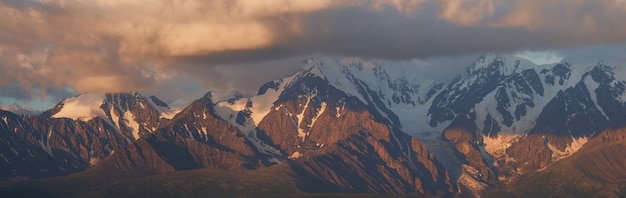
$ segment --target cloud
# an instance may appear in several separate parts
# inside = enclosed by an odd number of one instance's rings
[[[493,15],[495,10],[494,6],[494,2],[491,0],[438,0],[441,6],[441,11],[438,17],[446,20],[456,24],[467,26],[473,26],[482,23],[484,19]]]
[[[167,80],[169,76],[163,73],[178,73],[173,69],[165,67],[177,64],[170,59],[179,56],[207,55],[230,50],[241,50],[271,47],[275,35],[264,20],[271,18],[289,17],[291,13],[304,13],[337,7],[347,6],[351,2],[335,3],[327,0],[313,1],[261,1],[251,0],[229,1],[201,1],[197,0],[181,1],[154,1],[150,0],[130,1],[109,1],[47,0],[45,1],[0,1],[0,67],[4,72],[4,77],[0,82],[1,86],[19,86],[26,90],[41,89],[41,96],[46,95],[45,90],[49,87],[60,89],[71,87],[79,92],[94,91],[104,92],[154,88],[154,84],[158,81]]]
[[[524,50],[516,53],[514,55],[522,58],[527,59],[534,63],[538,65],[546,64],[550,64],[557,63],[563,60],[565,57],[557,52],[548,50],[546,51],[536,51]]]
[[[0,93],[0,95],[18,98],[39,96],[43,98],[51,91],[58,95],[69,88],[77,92],[108,92],[136,90],[154,92],[164,88],[173,89],[167,93],[178,93],[175,89],[187,86],[227,90],[236,89],[255,90],[260,82],[295,72],[298,64],[286,65],[284,60],[315,54],[341,55],[398,60],[424,59],[434,60],[438,57],[467,55],[492,51],[510,53],[523,49],[534,50],[555,50],[626,42],[626,26],[622,25],[626,15],[626,2],[622,0],[555,0],[551,1],[529,0],[267,0],[189,0],[183,1],[149,0],[120,1],[116,0],[95,0],[91,1],[71,0],[0,0],[0,77],[0,88],[23,90]],[[433,69],[445,67],[431,64]]]
[[[268,60],[262,60],[250,62],[232,62],[224,64],[216,64],[210,67],[200,67],[195,64],[180,66],[181,70],[187,72],[185,75],[198,79],[206,85],[210,85],[214,88],[218,88],[222,91],[238,91],[244,93],[256,93],[261,85],[271,80],[292,75],[305,67],[301,62],[309,56],[297,56],[288,58],[279,58]]]
[[[626,45],[603,45],[601,46],[592,46],[586,47],[567,50],[561,52],[565,57],[563,61],[571,62],[575,65],[586,67],[594,65],[601,61],[603,61],[608,64],[616,66],[626,66]]]
[[[427,0],[375,0],[371,2],[370,7],[371,7],[377,10],[382,10],[386,7],[392,7],[394,8],[401,13],[405,14],[406,15],[411,15],[421,7]]]
[[[502,17],[495,21],[492,25],[501,26],[507,26],[522,27],[539,31],[544,29],[555,30],[585,30],[584,33],[603,32],[607,32],[607,30],[618,30],[623,31],[623,27],[614,27],[614,25],[619,25],[626,15],[626,2],[619,0],[606,0],[602,1],[580,0],[558,0],[548,1],[531,0],[527,1],[514,1],[513,4],[509,5]],[[590,28],[606,28],[603,30],[588,29]],[[575,34],[575,32],[570,32],[570,34]]]

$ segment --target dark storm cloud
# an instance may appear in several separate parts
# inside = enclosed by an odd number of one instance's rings
[[[390,8],[381,11],[368,9],[354,8],[327,10],[291,16],[287,19],[265,20],[276,37],[271,46],[259,48],[236,50],[226,50],[207,54],[177,57],[195,63],[216,63],[249,62],[318,53],[324,54],[356,56],[399,60],[445,56],[454,56],[490,52],[509,53],[524,49],[538,50],[574,48],[607,43],[619,44],[626,42],[626,28],[615,23],[617,19],[622,19],[623,13],[614,13],[603,15],[604,7],[588,2],[570,9],[581,11],[581,15],[566,19],[562,16],[553,16],[561,14],[568,15],[571,11],[566,11],[551,13],[552,9],[558,10],[554,4],[548,4],[554,7],[542,12],[529,11],[525,12],[527,6],[520,6],[519,10],[508,8],[511,13],[502,13],[477,24],[460,25],[440,18],[441,5],[431,2],[423,5],[419,11],[407,16]],[[535,13],[538,21],[535,26],[514,20],[513,15],[525,15]],[[298,35],[286,30],[294,24],[300,27]],[[560,7],[568,7],[564,2]]]

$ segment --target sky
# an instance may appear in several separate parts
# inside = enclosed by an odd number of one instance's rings
[[[540,65],[564,60],[588,64],[607,59],[626,62],[626,0],[342,0],[112,0],[0,0],[0,105],[17,104],[29,106],[36,110],[45,110],[63,98],[81,93],[138,91],[145,94],[154,94],[169,103],[182,98],[194,99],[211,90],[254,92],[262,82],[292,74],[300,69],[297,63],[307,56],[346,56],[425,63],[436,76],[456,75],[466,58],[489,52],[512,54],[530,59]]]

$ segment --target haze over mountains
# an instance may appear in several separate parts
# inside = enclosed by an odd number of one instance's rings
[[[539,66],[519,57],[485,53],[473,61],[463,74],[451,81],[439,82],[413,76],[414,68],[375,60],[350,57],[314,57],[303,60],[299,67],[306,68],[293,75],[270,81],[260,87],[257,94],[246,95],[235,92],[209,92],[182,109],[173,109],[154,96],[148,97],[135,92],[99,94],[89,93],[65,99],[53,108],[38,115],[20,115],[0,110],[0,175],[6,180],[22,176],[37,178],[78,174],[66,177],[101,178],[112,183],[153,175],[170,174],[185,170],[206,169],[239,172],[250,170],[266,171],[278,166],[290,170],[300,192],[333,193],[341,192],[436,196],[477,196],[494,189],[513,186],[565,159],[581,150],[601,147],[608,142],[620,142],[621,131],[604,132],[621,128],[626,118],[626,71],[618,64],[601,62],[593,65],[580,65],[572,61]],[[59,192],[42,190],[52,196]],[[13,192],[10,184],[3,192]],[[618,190],[606,193],[622,193]]]

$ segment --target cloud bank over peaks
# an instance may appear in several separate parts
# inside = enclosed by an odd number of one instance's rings
[[[559,50],[626,42],[626,26],[622,25],[626,15],[626,2],[622,0],[554,0],[550,1],[530,0],[269,0],[190,0],[180,1],[158,0],[91,0],[0,0],[0,71],[0,87],[4,89],[21,89],[21,92],[1,92],[0,97],[26,98],[43,97],[51,93],[62,93],[69,88],[78,92],[156,91],[157,86],[175,88],[204,83],[203,87],[210,87],[227,90],[255,85],[262,78],[277,78],[297,70],[293,65],[272,65],[272,61],[317,54],[349,56],[396,60],[428,59],[460,56],[487,52],[510,53],[523,49],[536,50]],[[223,82],[243,73],[255,77],[239,78],[233,83]],[[183,83],[179,85],[162,86],[168,83]],[[198,80],[180,80],[190,77]]]

